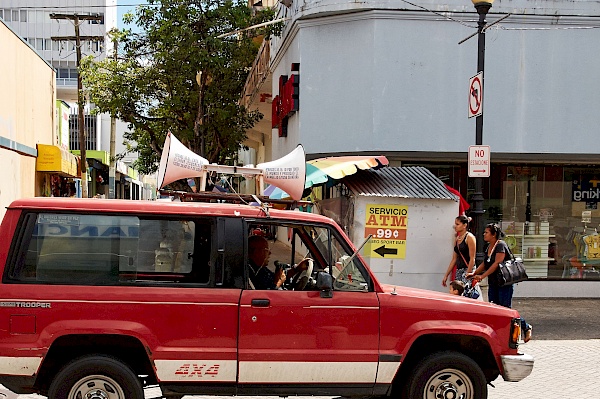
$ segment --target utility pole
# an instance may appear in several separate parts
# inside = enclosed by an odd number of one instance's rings
[[[88,40],[92,41],[94,40],[101,41],[105,40],[103,36],[80,36],[80,21],[95,20],[99,21],[103,18],[98,15],[59,14],[50,14],[50,19],[63,20],[69,20],[73,22],[75,29],[75,36],[50,37],[54,41],[76,41],[76,48],[78,75],[77,81],[78,91],[78,124],[81,166],[82,198],[88,198],[88,186],[86,148],[86,136],[84,120],[84,108],[85,104],[83,90],[82,79],[79,70],[81,59],[81,40]]]
[[[109,199],[116,199],[115,187],[116,165],[115,155],[116,151],[115,145],[116,137],[116,119],[114,114],[111,114],[110,137],[110,155],[109,178]],[[116,62],[118,58],[118,44],[117,37],[113,37],[113,60]]]

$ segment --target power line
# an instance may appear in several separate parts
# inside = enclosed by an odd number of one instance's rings
[[[441,17],[450,21],[455,22],[461,25],[472,28],[477,28],[477,26],[468,24],[456,19],[452,18],[446,14],[429,9],[423,6],[418,5],[413,3],[406,0],[400,0],[403,2],[412,6]]]
[[[530,30],[528,31],[545,30],[568,30],[589,29],[596,29],[600,28],[600,26],[583,26],[567,27],[563,27],[541,28],[510,28],[502,26],[499,26],[498,29],[505,30],[521,30],[525,31]]]
[[[26,6],[6,8],[12,10],[18,10],[16,9],[22,10],[27,9],[25,10],[52,9],[64,9],[85,8],[83,9],[92,8],[104,8],[127,7],[144,6],[153,7],[157,7],[160,5],[156,4],[138,3],[136,4],[125,4],[103,5],[84,5],[62,6]]]
[[[26,6],[14,8],[7,8],[5,9],[13,10],[17,9],[22,10],[34,10],[51,9],[55,10],[60,9],[71,9],[78,8],[82,9],[101,8],[132,7],[142,6],[155,7],[161,6],[158,4],[136,3],[130,4],[98,5],[90,5],[86,6],[82,5],[66,6]],[[450,11],[446,12],[439,12],[411,2],[407,0],[399,0],[423,11],[431,13],[452,22],[454,22],[467,27],[476,29],[476,26],[451,17],[449,14],[455,13]],[[530,30],[566,30],[589,29],[598,29],[600,26],[561,27],[537,28],[508,28],[500,25],[495,29],[510,30],[521,30],[525,31]],[[591,18],[598,17],[597,15],[588,15],[587,17]],[[569,15],[563,15],[563,17],[569,17]],[[553,17],[557,17],[554,14]]]
[[[570,26],[561,27],[535,28],[521,27],[509,28],[504,26],[500,24],[495,28],[501,30],[514,30],[525,31],[532,30],[530,31],[540,30],[566,30],[589,29],[596,29],[600,28],[600,26],[584,26],[568,27]],[[399,0],[414,7],[441,17],[445,19],[459,24],[471,28],[477,28],[477,26],[470,24],[464,22],[449,16],[448,13],[455,13],[451,12],[444,13],[432,10],[422,6],[413,3],[407,0]],[[596,15],[589,15],[584,17],[593,18],[599,17]],[[569,17],[569,15],[564,15],[561,17]],[[552,15],[551,17],[556,17],[556,15]],[[514,15],[520,15],[518,14],[511,13]]]

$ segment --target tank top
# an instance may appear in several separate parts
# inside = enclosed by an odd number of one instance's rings
[[[506,244],[503,240],[498,240],[495,247],[492,252],[488,257],[488,250],[486,247],[484,254],[485,254],[484,261],[484,267],[486,271],[488,270],[495,261],[497,253],[503,253],[504,255],[503,261],[505,260],[509,252],[508,246]],[[488,284],[496,286],[498,279],[498,274],[500,273],[500,269],[498,267],[492,275],[488,276]]]
[[[465,262],[470,262],[470,253],[468,245],[466,241],[469,233],[467,234],[460,244],[455,244],[454,251],[457,255],[457,264],[456,262],[457,269],[461,269],[465,268],[465,269],[469,266]],[[464,256],[464,261],[463,259]]]

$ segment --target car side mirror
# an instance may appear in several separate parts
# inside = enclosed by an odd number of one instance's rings
[[[318,290],[321,291],[320,296],[323,298],[333,298],[333,277],[329,273],[323,272],[318,272],[317,277],[316,285]]]

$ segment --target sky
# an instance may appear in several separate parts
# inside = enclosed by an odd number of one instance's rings
[[[136,30],[137,28],[135,24],[131,25],[125,25],[122,19],[123,15],[129,11],[134,12],[137,5],[147,4],[147,0],[117,0],[117,18],[118,28],[121,29],[126,28],[130,28]]]

